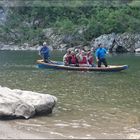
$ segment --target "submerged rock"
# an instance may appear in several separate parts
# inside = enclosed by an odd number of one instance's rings
[[[47,114],[52,113],[52,111],[57,102],[57,98],[51,95],[47,94],[42,94],[30,91],[24,91],[15,89],[13,90],[5,87],[1,87],[0,85],[0,118],[4,118],[2,119],[9,118],[19,118],[19,117],[28,119],[29,118],[33,117],[34,115]]]

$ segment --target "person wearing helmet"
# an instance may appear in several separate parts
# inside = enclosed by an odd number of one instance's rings
[[[50,52],[49,47],[48,47],[46,42],[44,42],[42,47],[39,52],[40,56],[42,57],[44,62],[49,63],[50,61]]]

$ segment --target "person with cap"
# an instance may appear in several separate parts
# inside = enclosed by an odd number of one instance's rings
[[[44,42],[42,47],[39,52],[40,56],[42,57],[44,62],[49,63],[50,61],[50,52],[49,47],[48,47],[46,42]]]
[[[101,67],[102,62],[105,66],[105,67],[109,66],[107,64],[106,57],[105,59],[107,52],[107,50],[100,44],[99,43],[97,50],[95,52],[96,59],[98,64],[98,67]]]

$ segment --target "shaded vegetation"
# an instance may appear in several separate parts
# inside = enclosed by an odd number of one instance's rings
[[[16,43],[30,42],[34,43],[39,41],[43,36],[42,30],[45,28],[53,28],[57,29],[58,33],[69,34],[73,34],[79,29],[84,29],[83,35],[84,39],[88,41],[102,34],[106,34],[114,32],[117,33],[122,33],[126,32],[139,33],[140,31],[140,2],[136,0],[99,0],[101,1],[95,0],[40,0],[28,1],[30,0],[20,1],[13,0],[12,3],[18,6],[12,6],[8,8],[7,20],[5,24],[1,25],[0,32],[1,32],[0,37],[0,41],[7,41],[5,42],[13,41]]]

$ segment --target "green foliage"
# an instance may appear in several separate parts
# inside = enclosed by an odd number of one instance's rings
[[[76,27],[73,23],[72,21],[67,18],[63,19],[59,21],[56,21],[55,26],[56,27],[60,30],[59,31],[64,33],[69,34],[73,32]]]
[[[43,38],[42,31],[45,28],[51,27],[57,29],[59,33],[70,34],[75,34],[76,31],[82,27],[85,29],[83,34],[84,36],[84,40],[89,41],[93,38],[98,36],[102,34],[112,33],[113,32],[117,33],[132,32],[136,33],[136,32],[140,33],[140,2],[137,0],[104,0],[100,1],[96,0],[43,0],[26,1],[22,2],[18,2],[24,6],[10,7],[8,11],[7,21],[0,30],[2,34],[1,40],[14,41],[18,43],[27,42],[36,42]]]
[[[133,0],[129,5],[132,7],[140,7],[140,1],[138,0]]]

